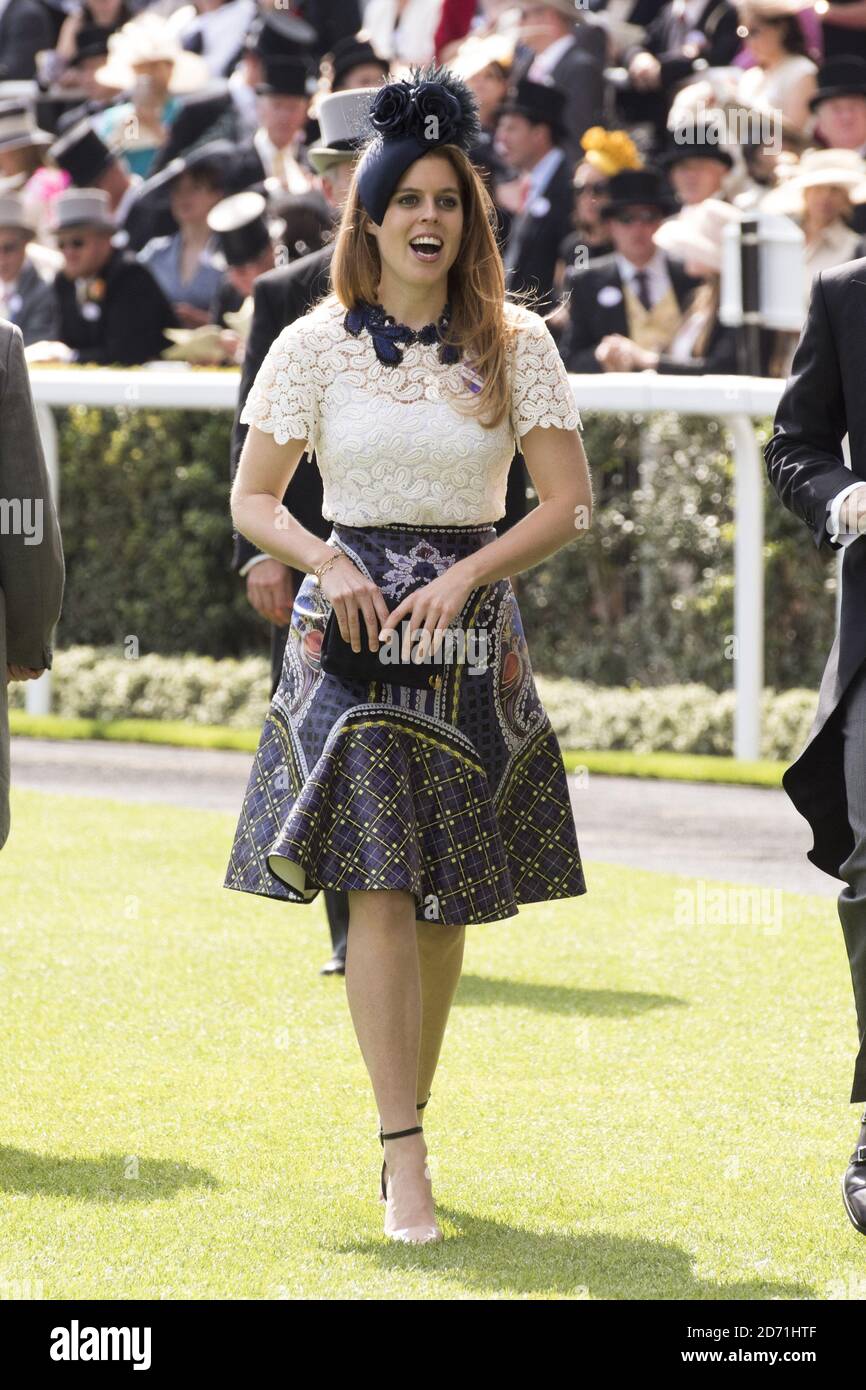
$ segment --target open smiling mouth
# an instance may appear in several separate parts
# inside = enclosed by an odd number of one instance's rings
[[[416,258],[423,261],[434,262],[438,259],[442,251],[443,243],[437,236],[421,236],[413,239],[410,243],[410,249]]]

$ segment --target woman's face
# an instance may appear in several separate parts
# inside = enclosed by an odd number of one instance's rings
[[[205,222],[208,214],[221,198],[223,194],[207,180],[187,171],[180,175],[171,182],[170,203],[172,215],[179,225]]]
[[[606,176],[588,162],[584,162],[579,165],[574,179],[576,211],[579,222],[585,226],[596,227],[601,225],[599,209],[604,200],[603,190],[607,182]]]
[[[413,285],[432,285],[446,278],[459,253],[464,223],[463,201],[457,172],[446,157],[430,153],[418,159],[406,170],[392,194],[381,227],[367,220],[366,227],[376,239],[383,269],[389,271],[395,278]],[[425,235],[440,241],[440,249],[433,255],[418,254],[410,243]]]
[[[847,191],[840,186],[827,184],[804,189],[803,194],[807,214],[811,220],[826,225],[850,213],[851,205]]]
[[[783,51],[782,36],[782,26],[753,11],[746,9],[742,16],[742,24],[748,29],[747,46],[759,66],[778,58]]]
[[[495,64],[489,64],[467,80],[467,84],[477,99],[481,124],[491,124],[495,110],[504,101],[507,89],[507,81],[500,67]]]

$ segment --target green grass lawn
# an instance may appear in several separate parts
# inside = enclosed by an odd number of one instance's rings
[[[349,1017],[342,979],[316,973],[330,952],[322,900],[306,908],[260,900],[221,888],[235,816],[17,791],[10,839],[2,854],[1,1049],[5,1079],[0,1161],[0,1283],[46,1298],[820,1299],[866,1295],[866,1246],[845,1217],[838,1185],[860,1113],[847,1105],[856,1034],[848,968],[833,899],[784,894],[781,917],[723,926],[683,924],[684,896],[713,884],[589,862],[587,896],[523,909],[515,919],[468,928],[465,967],[424,1123],[444,1243],[415,1249],[383,1238],[376,1111]]]

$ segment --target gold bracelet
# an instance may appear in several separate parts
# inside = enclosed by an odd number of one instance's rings
[[[333,546],[334,554],[316,568],[313,572],[320,583],[323,576],[327,571],[344,552]]]

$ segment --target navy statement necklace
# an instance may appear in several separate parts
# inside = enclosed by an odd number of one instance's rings
[[[419,342],[425,345],[440,342],[438,355],[440,362],[447,364],[457,362],[460,357],[460,349],[453,345],[447,345],[441,341],[450,323],[451,302],[446,304],[437,322],[431,323],[416,331],[403,324],[397,324],[392,316],[386,315],[383,306],[360,299],[347,312],[344,319],[345,329],[354,336],[359,336],[364,327],[369,331],[378,360],[386,365],[397,366],[404,360],[399,344],[409,345]]]

